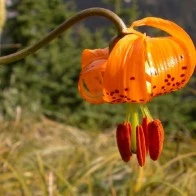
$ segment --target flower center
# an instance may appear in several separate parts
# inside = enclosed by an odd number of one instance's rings
[[[143,119],[148,119],[148,121],[152,121],[153,120],[148,109],[146,105],[138,104],[127,104],[126,121],[131,123],[132,130],[131,145],[131,152],[133,153],[137,153],[136,135],[136,131],[138,126],[140,125],[139,120],[139,110],[141,110],[141,112]]]

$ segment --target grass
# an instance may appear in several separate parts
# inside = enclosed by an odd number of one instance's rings
[[[28,120],[17,122],[0,122],[0,195],[7,196],[31,196],[57,196],[61,195],[70,196],[80,195],[81,196],[96,196],[101,195],[124,196],[128,195],[132,196],[155,196],[163,195],[176,196],[181,195],[194,196],[196,192],[196,166],[195,162],[196,152],[195,153],[196,141],[188,137],[184,138],[178,144],[170,135],[166,138],[164,150],[159,161],[154,162],[148,159],[144,168],[140,168],[137,163],[135,155],[127,165],[120,159],[115,142],[115,130],[111,130],[104,133],[98,133],[79,130],[75,128],[54,122],[44,118],[38,121]]]

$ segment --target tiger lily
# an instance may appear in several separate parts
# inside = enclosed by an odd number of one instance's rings
[[[148,152],[152,160],[157,160],[161,154],[164,138],[164,133],[161,121],[157,119],[153,119],[146,105],[152,98],[178,90],[186,85],[194,71],[196,60],[196,54],[194,45],[190,37],[183,29],[173,22],[159,18],[152,17],[148,17],[143,19],[133,22],[131,26],[123,31],[124,36],[115,43],[110,52],[108,48],[91,50],[85,49],[82,54],[82,68],[79,79],[78,86],[79,91],[82,97],[87,101],[94,104],[110,103],[115,104],[126,103],[127,107],[127,114],[124,122],[118,125],[116,133],[117,145],[122,158],[125,162],[129,161],[133,153],[136,153],[139,165],[144,167],[146,156]],[[144,26],[144,25],[153,27],[161,30],[168,34],[166,37],[151,37],[134,29],[134,27]],[[139,120],[139,108],[141,111],[143,120]]]

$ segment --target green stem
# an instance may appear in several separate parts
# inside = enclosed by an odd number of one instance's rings
[[[121,19],[120,17],[119,17],[113,12],[109,10],[102,8],[91,8],[79,12],[75,15],[60,25],[39,41],[32,45],[15,53],[11,54],[6,56],[0,57],[0,64],[7,64],[21,59],[31,54],[32,54],[54,39],[62,33],[78,22],[91,16],[101,16],[108,19],[109,20],[114,23],[118,31],[118,35],[121,35],[124,28],[125,29],[126,27],[124,23]]]

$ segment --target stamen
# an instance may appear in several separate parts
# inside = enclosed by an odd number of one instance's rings
[[[130,148],[131,144],[131,124],[127,122],[121,124],[119,124],[117,128],[116,135],[117,144],[121,157],[123,161],[128,162],[130,160],[131,154]]]
[[[148,136],[149,138],[148,133],[148,125],[149,121],[147,117],[144,117],[142,121],[142,126],[144,134],[145,139],[146,153],[147,155],[148,153],[149,149],[149,145]]]
[[[157,120],[151,121],[148,125],[148,132],[149,138],[148,136],[149,142],[149,154],[152,160],[157,160],[160,155],[162,151],[164,138],[164,132],[162,124],[160,120],[156,119]]]
[[[137,151],[137,156],[138,162],[141,167],[144,166],[146,158],[146,148],[144,135],[142,126],[140,125],[141,126],[137,126],[136,131],[136,135]]]

